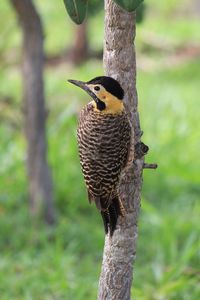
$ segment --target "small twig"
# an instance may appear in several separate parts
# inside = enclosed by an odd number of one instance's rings
[[[144,163],[143,165],[143,169],[157,169],[158,165],[157,164],[153,164],[152,162],[152,164]]]

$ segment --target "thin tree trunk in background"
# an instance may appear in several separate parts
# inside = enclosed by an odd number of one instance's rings
[[[85,62],[88,57],[88,47],[87,28],[87,22],[86,20],[80,25],[75,27],[74,43],[73,47],[71,51],[71,61],[76,65],[78,65],[84,62]]]
[[[137,225],[140,207],[140,196],[142,181],[143,159],[136,159],[133,168],[127,172],[125,177],[121,183],[120,192],[121,198],[125,204],[126,215],[125,218],[120,218],[117,229],[111,239],[107,234],[105,242],[102,267],[99,284],[99,289],[98,300],[126,300],[130,299],[130,293],[132,281],[133,268],[136,252],[136,243],[138,231]],[[135,34],[135,13],[128,13],[115,4],[112,0],[105,0],[105,30],[104,53],[104,63],[106,74],[118,80],[121,84],[125,91],[125,101],[126,107],[134,132],[134,144],[139,143],[141,134],[137,106],[136,75],[136,65],[134,44]]]
[[[200,15],[200,4],[199,0],[194,0],[194,6],[193,4],[194,8],[194,12],[197,14],[195,15]]]
[[[18,16],[23,32],[23,54],[22,58],[23,64],[23,87],[25,127],[25,133],[27,141],[27,167],[31,212],[36,218],[43,213],[47,223],[53,223],[54,219],[53,200],[53,191],[51,173],[47,161],[47,146],[45,128],[46,115],[44,94],[43,81],[43,60],[44,56],[43,47],[43,34],[41,20],[31,0],[10,0]]]

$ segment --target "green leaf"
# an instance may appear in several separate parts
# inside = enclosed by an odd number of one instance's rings
[[[77,24],[81,24],[84,20],[86,15],[87,9],[87,4],[88,0],[64,0],[64,3],[67,11],[71,19]]]
[[[136,8],[145,0],[114,0],[114,2],[115,2],[124,9],[129,12],[131,12],[135,10],[136,10]]]

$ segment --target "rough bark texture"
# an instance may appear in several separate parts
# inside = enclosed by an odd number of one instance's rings
[[[136,254],[137,224],[140,207],[140,196],[142,181],[143,159],[136,159],[133,164],[133,168],[127,172],[121,183],[120,193],[122,199],[125,204],[126,214],[125,218],[120,218],[117,229],[111,239],[107,234],[105,241],[102,268],[100,278],[98,300],[126,300],[130,299],[130,291],[132,282],[133,266]],[[134,133],[134,144],[139,143],[141,134],[137,106],[136,75],[136,65],[134,45],[135,31],[135,13],[127,13],[118,6],[111,0],[105,0],[105,33],[104,56],[104,64],[106,74],[115,78],[120,82],[125,91],[125,98],[126,108],[129,115]]]
[[[54,219],[53,200],[53,192],[51,176],[47,161],[47,147],[45,131],[45,125],[46,115],[44,95],[43,84],[43,34],[41,22],[38,14],[31,0],[10,0],[18,16],[23,32],[23,54],[22,58],[23,64],[23,82],[25,129],[25,133],[28,147],[27,152],[27,166],[31,211],[34,216],[38,216],[43,213],[48,223],[52,223]]]

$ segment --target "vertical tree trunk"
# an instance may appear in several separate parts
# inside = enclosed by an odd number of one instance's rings
[[[73,47],[71,51],[71,58],[72,62],[76,65],[78,65],[84,62],[88,57],[88,47],[87,28],[87,22],[86,20],[80,25],[75,27],[75,34],[74,43]]]
[[[138,159],[134,161],[133,168],[127,172],[121,184],[120,190],[121,198],[125,204],[126,214],[125,218],[120,218],[117,229],[111,239],[107,234],[105,241],[102,268],[100,278],[98,300],[126,300],[130,299],[130,291],[132,282],[133,266],[136,253],[137,225],[140,207],[140,194],[142,182],[143,159]],[[139,143],[141,134],[137,106],[136,75],[136,65],[134,45],[135,31],[135,13],[128,13],[115,4],[112,0],[105,0],[105,31],[104,54],[104,64],[106,74],[118,80],[121,84],[125,91],[125,102],[127,111],[129,115],[134,133],[134,144]]]
[[[47,222],[51,224],[54,220],[52,180],[50,170],[47,161],[47,147],[45,129],[45,123],[46,117],[43,82],[43,60],[44,56],[43,49],[43,34],[41,20],[31,0],[10,0],[17,13],[23,32],[23,54],[22,58],[23,64],[23,80],[24,92],[23,90],[24,103],[25,133],[28,147],[27,152],[27,160],[28,182],[29,186],[31,211],[34,216],[38,216],[43,213]]]

